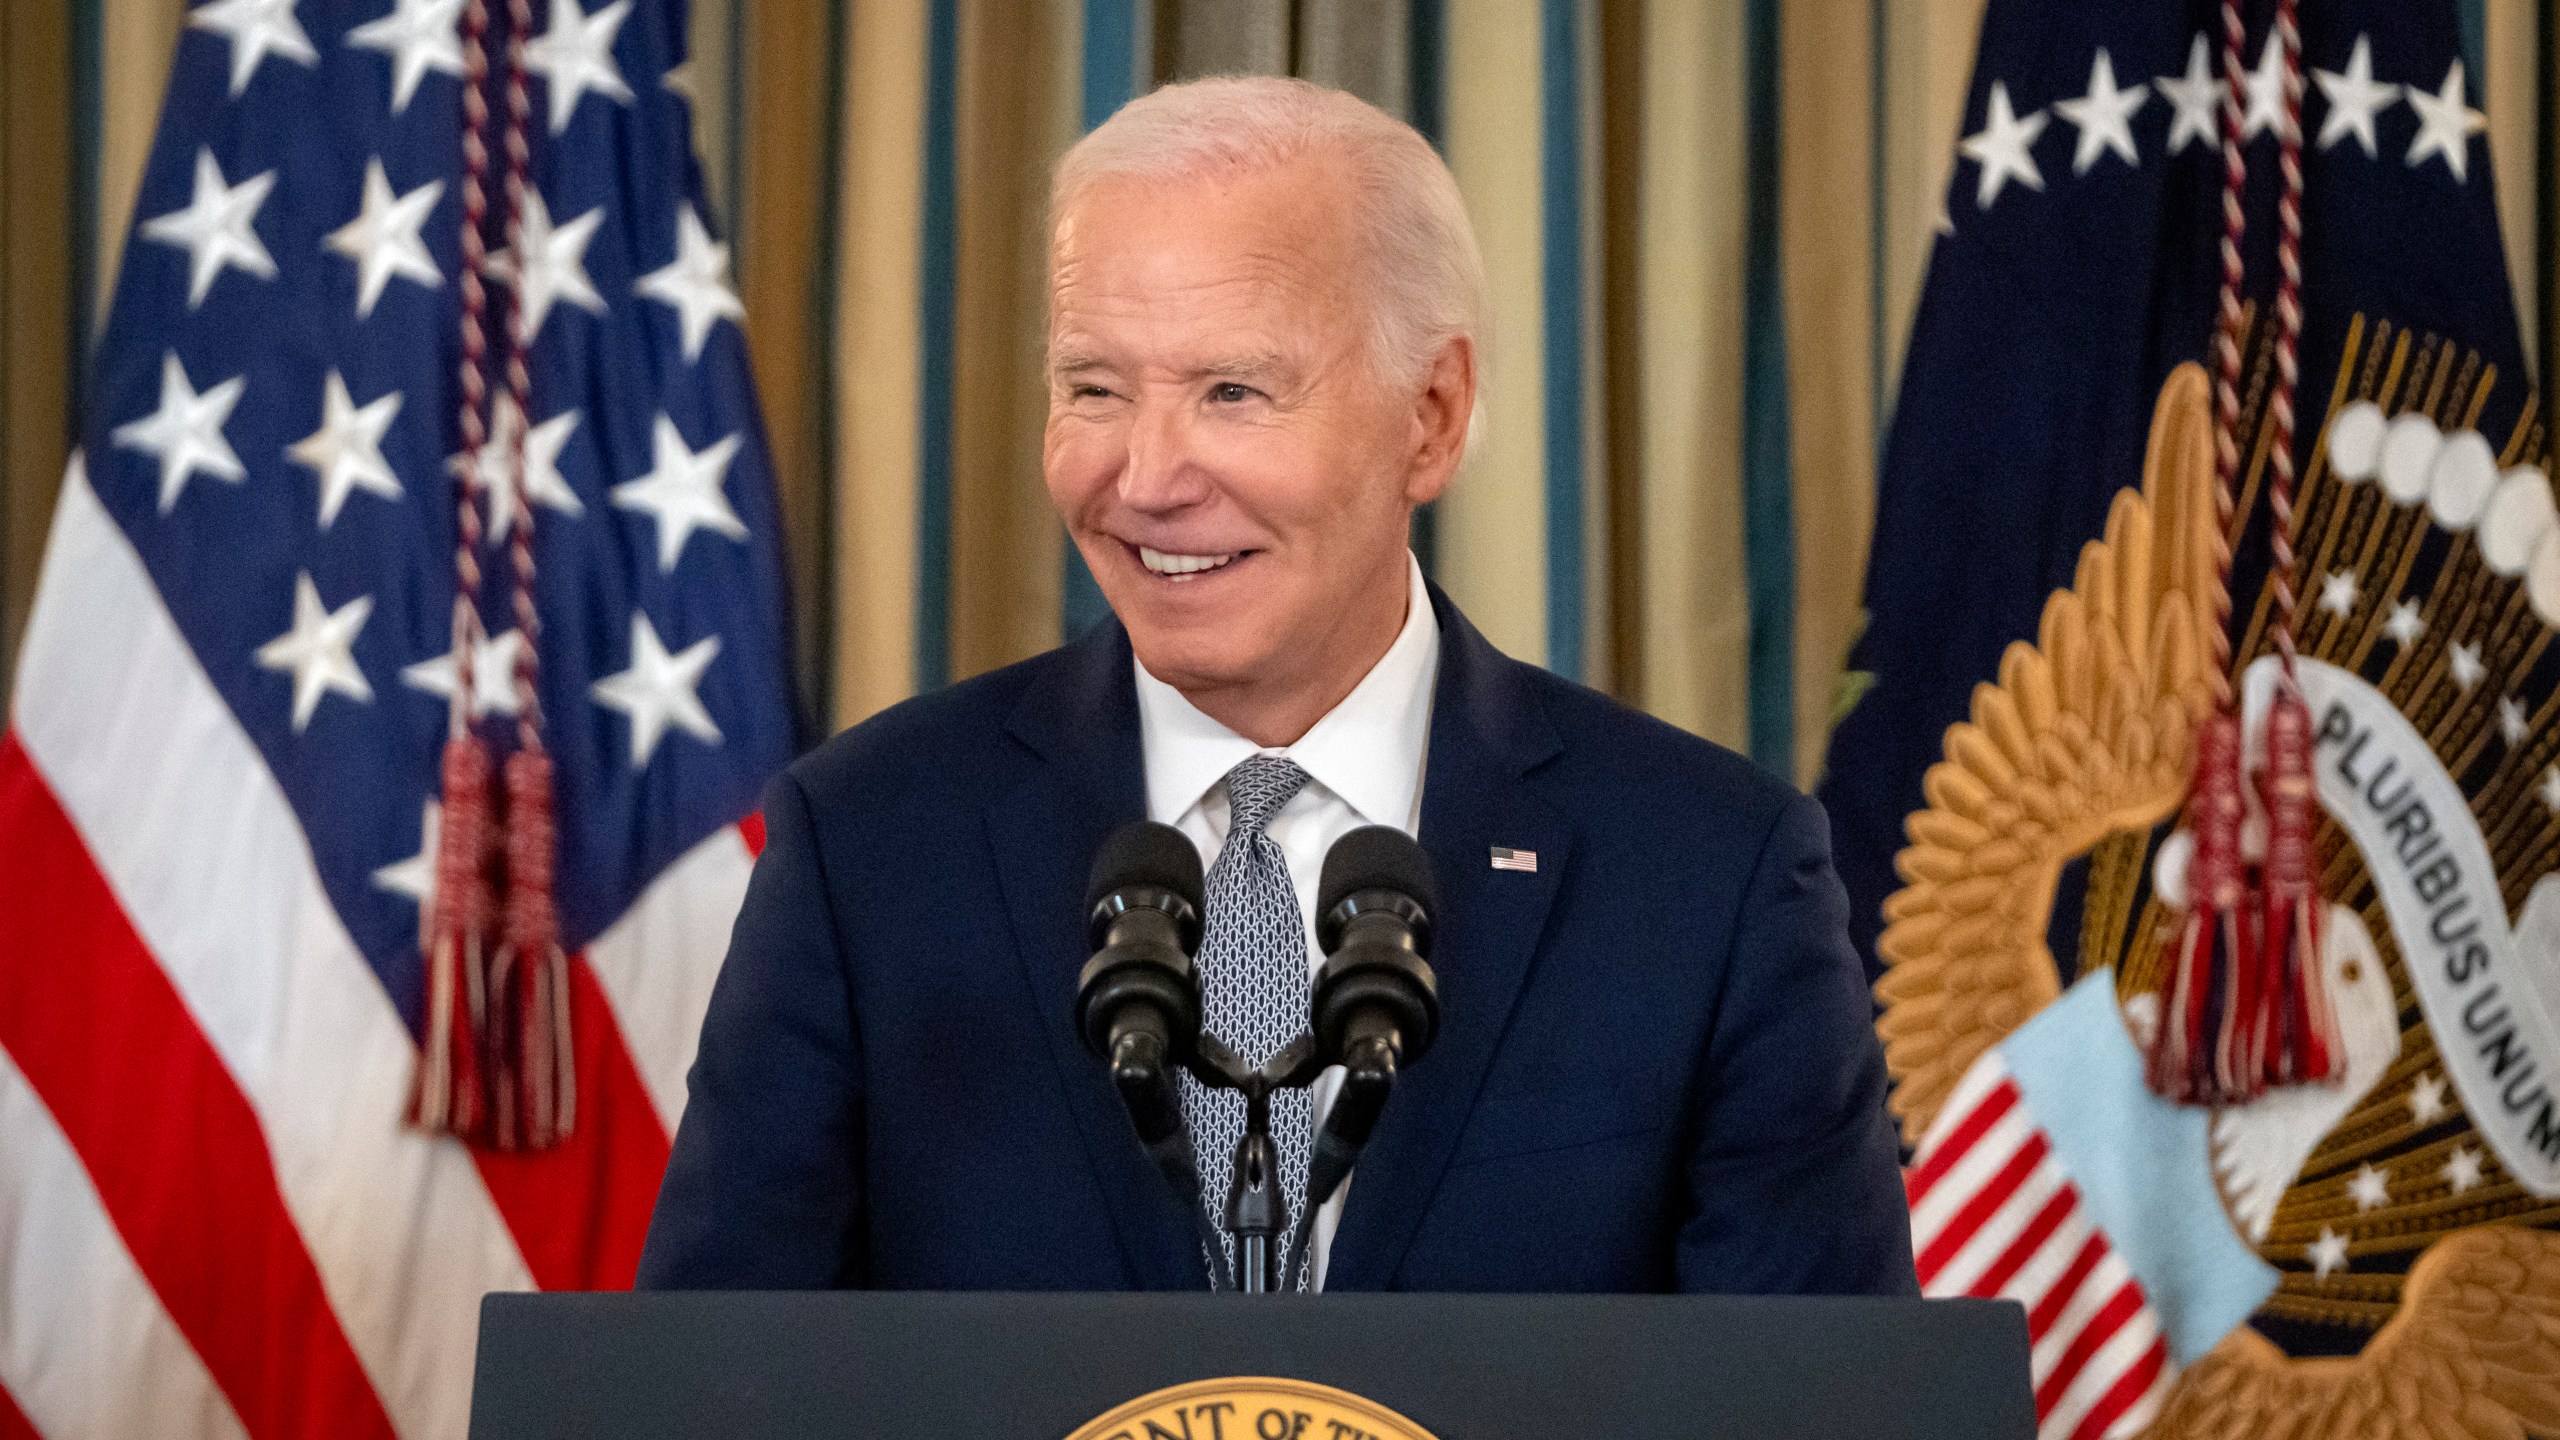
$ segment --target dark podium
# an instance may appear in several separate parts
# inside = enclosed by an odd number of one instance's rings
[[[1284,1377],[1350,1392],[1435,1440],[1510,1440],[1573,1434],[1625,1440],[1815,1440],[2029,1440],[2035,1430],[2024,1311],[1999,1302],[1665,1296],[837,1293],[494,1294],[484,1301],[470,1436],[475,1440],[840,1437],[1062,1440],[1119,1411],[1104,1440],[1355,1440],[1396,1430],[1322,1408],[1203,1403],[1136,1414],[1129,1403],[1168,1387],[1224,1377]]]

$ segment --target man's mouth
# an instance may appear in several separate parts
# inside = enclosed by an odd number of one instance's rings
[[[1176,582],[1187,581],[1229,565],[1249,552],[1242,551],[1202,554],[1187,554],[1161,551],[1145,546],[1133,546],[1142,564],[1150,572]]]

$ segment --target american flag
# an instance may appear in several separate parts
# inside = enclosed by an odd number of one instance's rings
[[[733,296],[692,155],[679,0],[490,7],[489,249],[506,249],[507,35],[521,33],[526,166],[518,252],[488,256],[490,324],[520,309],[526,370],[521,408],[493,366],[490,445],[461,454],[466,0],[213,0],[190,11],[89,388],[81,454],[65,480],[0,753],[0,1436],[458,1436],[465,1428],[478,1299],[486,1290],[623,1286],[634,1271],[707,994],[760,836],[752,807],[793,744],[776,501]],[[463,676],[492,745],[517,743],[510,543],[531,526],[543,739],[556,766],[556,897],[576,1049],[576,1128],[556,1149],[499,1155],[404,1126],[422,1022],[421,912],[431,892],[448,699]],[[481,508],[489,640],[453,654],[458,481]]]

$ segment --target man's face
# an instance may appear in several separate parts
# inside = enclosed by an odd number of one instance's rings
[[[1405,536],[1411,506],[1438,494],[1455,463],[1419,385],[1381,377],[1368,346],[1372,311],[1347,213],[1349,191],[1325,160],[1305,159],[1252,176],[1148,186],[1118,180],[1096,183],[1060,218],[1052,254],[1051,401],[1043,462],[1048,493],[1149,671],[1189,693],[1327,680],[1324,658],[1365,647],[1383,617],[1388,637],[1403,618]]]

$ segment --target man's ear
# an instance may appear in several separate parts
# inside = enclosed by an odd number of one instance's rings
[[[1475,347],[1470,337],[1456,336],[1445,342],[1435,358],[1414,404],[1414,449],[1404,498],[1412,505],[1430,503],[1446,491],[1464,458],[1475,407],[1477,376]]]

